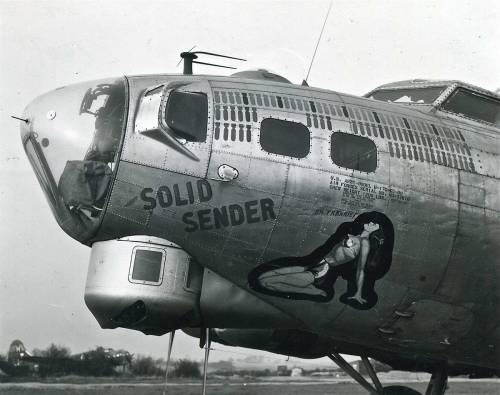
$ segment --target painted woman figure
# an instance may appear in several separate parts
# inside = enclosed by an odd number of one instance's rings
[[[275,296],[293,299],[304,299],[325,302],[333,299],[335,281],[340,275],[348,281],[348,290],[340,300],[357,308],[370,308],[376,303],[377,297],[373,289],[375,281],[383,276],[388,270],[391,264],[394,233],[392,223],[384,214],[377,212],[361,213],[354,221],[342,223],[331,237],[321,246],[305,257],[292,257],[280,258],[263,264],[251,271],[248,278],[250,287],[259,292]]]

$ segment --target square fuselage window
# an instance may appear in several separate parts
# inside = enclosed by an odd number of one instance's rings
[[[261,122],[260,131],[260,143],[263,150],[269,153],[296,158],[304,158],[309,154],[310,148],[310,131],[304,124],[271,118],[266,118]]]
[[[375,143],[370,139],[363,137],[340,132],[334,132],[331,137],[331,156],[333,163],[340,167],[366,172],[374,172],[377,167],[377,151]]]
[[[165,254],[163,250],[155,249],[135,248],[132,257],[132,266],[129,275],[129,279],[131,282],[144,284],[157,285],[161,284],[163,277],[164,258]]]

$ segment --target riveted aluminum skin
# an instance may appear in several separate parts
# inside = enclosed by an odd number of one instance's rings
[[[89,304],[97,313],[111,316],[137,300],[141,292],[175,317],[193,307],[182,295],[175,307],[149,289],[136,293],[128,280],[128,265],[133,243],[123,252],[117,247],[133,241],[105,241],[131,235],[151,235],[174,243],[183,249],[174,260],[179,267],[189,254],[206,269],[206,302],[203,308],[222,320],[225,312],[235,315],[223,325],[246,325],[245,317],[262,315],[271,329],[291,327],[324,336],[344,345],[343,352],[369,350],[372,355],[396,355],[403,359],[422,361],[446,360],[457,365],[497,369],[500,364],[499,302],[500,208],[500,134],[499,128],[446,112],[440,106],[455,89],[469,86],[452,81],[433,106],[389,103],[325,90],[275,82],[228,77],[160,75],[128,77],[130,98],[126,132],[113,186],[100,228],[89,272]],[[155,127],[156,106],[164,104],[165,96],[147,99],[147,93],[160,86],[165,95],[169,86],[206,94],[209,103],[205,142],[178,142],[194,156],[187,155],[178,147],[158,142],[142,133]],[[261,145],[262,121],[269,118],[285,122],[302,124],[309,131],[308,154],[299,158],[267,151]],[[374,149],[368,154],[377,161],[375,170],[356,166],[342,167],[336,159],[332,136],[337,133],[370,141]],[[242,305],[258,299],[262,307],[242,309],[240,318],[235,304],[216,306],[218,278],[225,279],[222,295],[241,295]],[[223,181],[218,172],[222,164],[238,170],[238,177]],[[113,269],[98,275],[101,256]],[[339,251],[357,257],[350,262],[334,254]],[[163,328],[176,328],[166,312]],[[94,303],[98,295],[114,303]],[[111,250],[122,264],[111,262]],[[117,293],[106,286],[116,284]],[[176,287],[163,289],[169,295]]]
[[[162,334],[180,326],[194,326],[200,324],[199,300],[203,271],[201,267],[191,260],[188,254],[173,243],[153,237],[143,236],[93,243],[85,291],[85,303],[103,328],[114,328],[120,326],[138,330],[151,334]],[[138,264],[134,257],[138,251],[148,251],[161,255],[161,263],[158,278],[150,281],[143,281],[133,276],[134,266]],[[125,310],[136,303],[144,309],[135,317],[131,311],[132,318],[119,318]]]

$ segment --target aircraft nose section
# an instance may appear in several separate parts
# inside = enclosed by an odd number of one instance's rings
[[[85,82],[60,88],[39,96],[29,103],[24,111],[20,129],[23,145],[35,173],[45,193],[58,222],[66,232],[79,241],[88,240],[96,233],[105,204],[117,158],[119,146],[125,125],[126,101],[126,86],[124,78]]]
[[[63,106],[65,100],[71,101],[71,96],[75,94],[73,87],[63,88],[48,92],[35,98],[26,106],[20,119],[20,134],[23,145],[30,137],[44,146],[52,140],[56,138],[63,139],[65,131],[64,130],[68,125],[68,109]],[[43,134],[44,142],[39,138]]]

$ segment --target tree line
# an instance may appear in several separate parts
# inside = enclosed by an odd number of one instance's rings
[[[34,349],[32,353],[21,353],[10,350],[7,355],[0,354],[0,369],[9,370],[9,375],[26,376],[57,377],[71,374],[85,376],[135,376],[164,377],[166,369],[166,360],[162,358],[154,358],[150,356],[138,355],[133,355],[124,350],[113,350],[108,348],[98,347],[92,350],[78,354],[72,354],[68,347],[52,344],[45,349]],[[201,378],[200,363],[187,359],[180,359],[171,362],[169,376],[174,377]]]

